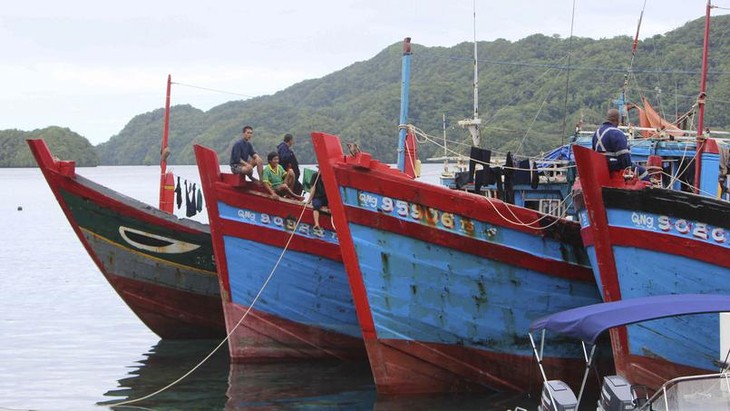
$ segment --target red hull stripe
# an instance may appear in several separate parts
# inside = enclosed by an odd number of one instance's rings
[[[636,230],[628,228],[609,227],[610,236],[613,246],[631,247],[648,250],[671,255],[676,255],[724,267],[730,267],[730,254],[727,249],[716,245],[670,235],[664,235],[642,230]],[[586,246],[594,246],[593,237],[590,230],[584,229],[582,233]]]

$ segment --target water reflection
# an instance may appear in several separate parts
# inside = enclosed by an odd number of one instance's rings
[[[367,410],[382,411],[445,410],[461,410],[504,411],[518,406],[528,409],[535,409],[536,401],[524,395],[510,394],[474,394],[377,397],[368,362],[311,361],[241,364],[230,364],[227,347],[223,347],[191,375],[173,387],[149,399],[125,406],[114,407],[113,404],[130,399],[137,399],[159,390],[186,373],[211,352],[220,341],[169,341],[161,340],[146,353],[144,359],[131,366],[127,375],[118,381],[119,387],[104,393],[108,400],[98,403],[116,410],[224,410],[228,411],[301,410]]]
[[[525,394],[505,393],[471,393],[467,394],[433,395],[405,396],[383,398],[378,398],[372,411],[399,411],[432,410],[487,411],[498,411],[513,410],[518,407],[528,410],[533,410],[537,408],[537,400]]]
[[[339,409],[354,410],[372,410],[376,395],[368,363],[364,362],[320,361],[293,362],[258,364],[231,364],[227,394],[226,410],[307,410]]]
[[[215,348],[220,341],[216,340],[161,340],[144,355],[146,358],[131,366],[128,375],[118,381],[119,387],[104,394],[109,400],[97,404],[107,406],[127,400],[140,398],[156,391],[176,380],[193,368]],[[143,409],[160,410],[220,410],[224,408],[226,400],[225,394],[228,384],[229,355],[225,345],[188,377],[169,389],[148,399],[125,406],[111,408],[115,410]]]

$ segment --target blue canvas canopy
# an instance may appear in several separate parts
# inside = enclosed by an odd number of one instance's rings
[[[530,332],[545,330],[556,332],[576,338],[589,343],[593,343],[603,331],[615,327],[650,320],[674,316],[718,312],[730,312],[730,295],[685,294],[646,297],[630,299],[613,302],[596,304],[577,308],[553,314],[539,319],[533,322],[530,327]]]
[[[549,168],[557,161],[574,161],[570,144],[565,144],[567,145],[560,146],[552,150],[543,156],[542,159],[536,161],[536,166],[538,169]]]

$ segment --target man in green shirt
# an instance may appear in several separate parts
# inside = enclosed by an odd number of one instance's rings
[[[274,151],[269,153],[267,157],[268,163],[264,168],[262,182],[271,195],[275,198],[283,197],[292,198],[302,202],[303,197],[295,194],[284,181],[288,173],[279,163],[279,157],[278,152]]]

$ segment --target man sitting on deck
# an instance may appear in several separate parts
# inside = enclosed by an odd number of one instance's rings
[[[273,151],[267,155],[268,164],[264,167],[262,181],[264,185],[271,195],[275,198],[282,196],[291,198],[302,201],[303,197],[295,194],[284,181],[287,175],[286,171],[279,163],[279,157],[277,152]]]
[[[260,156],[256,152],[250,141],[253,135],[253,128],[250,126],[244,126],[242,132],[242,138],[235,143],[232,148],[230,162],[231,172],[234,174],[240,174],[243,176],[248,176],[251,181],[257,181],[253,176],[253,170],[256,166],[259,178],[261,178],[263,170],[263,163]]]
[[[284,135],[283,141],[277,145],[277,151],[279,156],[280,164],[287,172],[287,176],[284,182],[297,194],[302,194],[302,185],[299,181],[300,173],[299,164],[295,154],[292,148],[294,144],[294,136],[288,133]]]

